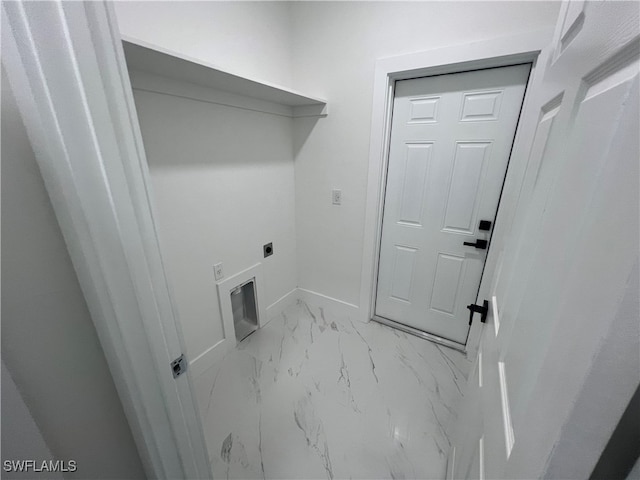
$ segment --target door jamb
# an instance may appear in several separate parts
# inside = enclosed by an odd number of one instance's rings
[[[500,204],[492,234],[492,242],[495,246],[506,238],[513,215],[513,209],[503,208],[508,203],[503,200],[518,196],[522,184],[527,156],[535,128],[535,113],[533,109],[536,86],[541,80],[541,67],[547,60],[546,47],[551,41],[554,28],[543,29],[466,44],[452,46],[405,55],[380,59],[376,61],[370,147],[360,300],[362,311],[361,320],[368,323],[374,316],[380,241],[388,159],[394,85],[397,80],[506,66],[522,63],[531,63],[532,67],[514,140]],[[495,248],[489,250],[480,286],[478,298],[488,297],[492,278],[502,249]],[[480,322],[474,322],[471,327],[465,348],[470,358],[475,358],[482,330]]]
[[[67,2],[56,0],[31,9],[27,2],[3,2],[1,7],[2,63],[14,93],[48,193],[128,421],[148,478],[212,478],[201,420],[189,374],[173,379],[170,362],[184,351],[184,343],[175,310],[161,253],[150,190],[149,173],[113,5],[109,2]]]

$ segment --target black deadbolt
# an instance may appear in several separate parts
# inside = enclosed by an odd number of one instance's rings
[[[489,231],[491,228],[492,222],[487,220],[480,220],[478,229],[482,231]]]

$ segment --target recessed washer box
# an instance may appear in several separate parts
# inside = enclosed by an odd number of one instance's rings
[[[264,300],[262,264],[259,263],[251,267],[217,283],[217,289],[224,330],[224,339],[234,339],[239,342],[255,330],[264,326],[267,322],[265,300]]]
[[[252,279],[234,289],[230,293],[235,335],[237,341],[239,342],[258,329],[258,317],[255,284],[255,278]]]

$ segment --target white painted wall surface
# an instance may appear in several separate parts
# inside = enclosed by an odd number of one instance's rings
[[[2,87],[2,358],[55,459],[77,461],[78,472],[65,474],[65,478],[145,478],[144,471],[101,347],[28,139],[8,83],[3,74]],[[3,442],[10,432],[2,429]],[[3,390],[3,421],[5,411]]]
[[[297,287],[294,199],[294,172],[291,118],[138,90],[133,90],[150,170],[159,220],[160,235],[189,357],[192,361],[224,338],[213,265],[222,261],[225,279],[259,262],[263,262],[265,302],[267,307]],[[274,255],[263,259],[263,245],[273,241]]]
[[[329,100],[331,114],[322,120],[300,119],[294,125],[294,138],[296,154],[296,214],[299,286],[356,305],[359,301],[374,71],[376,59],[473,41],[483,40],[554,25],[560,2],[295,2],[292,7],[293,41],[293,84],[296,89],[315,92]],[[332,188],[342,188],[343,198],[342,206],[331,205]]]
[[[54,458],[31,414],[3,361],[1,366],[2,418],[2,439],[1,446],[3,467],[5,460],[20,460],[29,459],[50,460]],[[2,474],[3,479],[37,478],[48,479],[63,479],[62,472],[46,472],[38,473],[28,472],[8,472],[3,469]]]
[[[115,1],[115,6],[120,30],[122,34],[206,61],[237,74],[290,87],[291,83],[291,67],[290,6],[287,2],[178,1]]]
[[[356,305],[359,301],[374,66],[377,58],[500,36],[554,24],[558,3],[351,2],[117,2],[116,9],[121,33],[260,79],[282,83],[299,90],[327,96],[332,113],[326,118],[291,119],[138,91],[135,96],[153,182],[163,244],[190,359],[194,360],[223,337],[212,271],[213,264],[223,262],[226,277],[262,260],[261,245],[273,240],[276,254],[265,261],[267,305],[274,302],[297,286]],[[331,188],[343,189],[343,206],[331,205]]]

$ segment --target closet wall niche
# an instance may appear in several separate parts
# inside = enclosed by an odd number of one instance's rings
[[[327,115],[327,101],[266,82],[240,76],[195,59],[132,39],[123,38],[123,46],[151,179],[152,196],[163,255],[193,372],[196,376],[212,365],[223,349],[236,342],[235,332],[226,331],[222,322],[216,283],[258,265],[264,285],[256,286],[257,301],[268,317],[259,323],[265,324],[283,305],[282,299],[297,288],[293,122],[301,118],[320,118]],[[263,246],[272,242],[274,255],[263,257]],[[216,280],[213,266],[221,263],[223,276]]]

